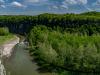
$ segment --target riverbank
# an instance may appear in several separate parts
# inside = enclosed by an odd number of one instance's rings
[[[6,70],[7,75],[57,75],[55,74],[42,71],[44,72],[40,72],[38,69],[40,68],[35,61],[32,61],[32,57],[30,55],[28,49],[27,51],[25,46],[27,46],[21,42],[19,44],[15,46],[11,57],[8,59],[4,61],[4,65]]]
[[[18,42],[19,44],[19,39],[20,41],[19,37],[18,37],[14,35],[13,38],[10,39],[6,41],[1,45],[0,46],[2,51],[2,55],[6,57],[7,57],[11,56],[12,50],[13,52],[13,48]]]

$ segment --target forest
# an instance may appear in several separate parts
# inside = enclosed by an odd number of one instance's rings
[[[61,31],[65,30],[71,32],[83,32],[81,33],[88,32],[86,33],[90,35],[94,33],[100,32],[99,27],[100,29],[100,15],[99,15],[100,13],[98,12],[85,12],[87,13],[75,14],[51,14],[47,13],[34,16],[10,16],[12,15],[8,16],[0,16],[0,27],[8,27],[10,31],[10,32],[14,33],[23,34],[25,35],[26,34],[31,30],[33,26],[40,25],[44,25],[48,27],[50,27],[54,29],[58,27],[59,29],[59,27],[63,30]],[[91,14],[93,15],[90,15]]]
[[[0,27],[4,27],[8,28],[11,33],[23,35],[26,37],[29,43],[29,52],[32,57],[34,57],[38,64],[42,69],[45,69],[51,72],[56,72],[60,74],[58,75],[76,75],[74,74],[70,74],[67,72],[65,71],[70,71],[71,73],[75,72],[76,73],[100,73],[100,12],[96,12],[95,11],[91,12],[87,12],[79,14],[73,14],[75,13],[67,14],[51,14],[47,13],[34,16],[10,16],[0,16]],[[7,29],[2,33],[2,29],[0,29],[1,30],[0,33],[4,35],[7,30]],[[80,75],[82,74],[77,74]]]
[[[51,32],[50,28],[48,28],[45,26],[36,26],[31,30],[29,38],[31,48],[30,51],[31,55],[34,56],[34,54],[37,61],[38,61],[40,66],[44,68],[47,68],[49,70],[55,70],[55,69],[59,71],[59,69],[61,69],[71,71],[88,72],[100,72],[100,57],[99,59],[100,51],[100,35],[98,34],[94,34],[90,36],[86,35],[88,34],[82,35],[77,34],[79,33],[76,33],[72,34],[74,33],[63,32],[63,33],[57,30],[52,30]]]

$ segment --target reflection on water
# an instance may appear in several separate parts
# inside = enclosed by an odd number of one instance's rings
[[[18,45],[14,48],[14,52],[10,59],[6,60],[5,62],[5,66],[7,73],[7,75],[53,75],[55,74],[43,73],[45,74],[41,73],[40,73],[36,70],[39,68],[36,64],[36,63],[31,61],[31,57],[29,55],[28,51],[23,48],[25,47],[21,46],[18,46]]]

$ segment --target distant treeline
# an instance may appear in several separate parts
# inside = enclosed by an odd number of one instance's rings
[[[59,27],[61,27],[61,29],[66,30],[70,32],[83,32],[83,33],[85,32],[89,34],[90,35],[94,33],[96,33],[100,32],[100,12],[86,12],[88,13],[76,14],[47,14],[49,13],[42,14],[35,16],[0,16],[0,27],[8,27],[10,30],[10,32],[22,34],[24,34],[30,31],[31,28],[36,25],[45,25],[52,28]]]

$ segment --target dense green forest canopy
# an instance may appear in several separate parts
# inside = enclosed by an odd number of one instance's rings
[[[100,16],[98,16],[100,13],[100,12],[86,12],[88,13],[78,14],[72,14],[74,13],[70,14],[50,14],[48,13],[42,14],[35,16],[0,16],[0,27],[8,27],[10,31],[10,32],[22,34],[25,34],[29,32],[33,26],[40,25],[44,25],[52,28],[61,27],[62,30],[65,30],[71,32],[79,32],[86,33],[90,35],[94,33],[96,33],[100,32]]]
[[[71,72],[76,71],[74,72],[86,73],[86,72],[90,73],[100,72],[100,59],[99,61],[100,55],[99,57],[100,49],[100,17],[99,12],[86,12],[88,13],[76,14],[48,14],[48,13],[37,15],[39,16],[34,16],[35,18],[34,24],[29,34],[29,35],[28,39],[30,44],[30,51],[31,55],[35,56],[36,59],[41,67],[51,70],[55,70],[59,72],[60,69],[60,71],[67,70]],[[64,75],[66,75],[65,73]],[[39,26],[36,26],[37,25]]]
[[[82,72],[100,72],[100,35],[98,34],[96,34],[89,36],[87,34],[83,35],[80,35],[76,33],[76,34],[71,33],[71,34],[67,32],[63,32],[63,33],[57,30],[52,30],[49,28],[45,26],[34,26],[30,33],[29,37],[30,47],[31,48],[30,51],[32,55],[35,55],[35,57],[38,61],[41,66],[45,68],[54,70],[55,68],[56,70],[59,69],[71,71]]]
[[[24,35],[28,35],[28,39],[30,46],[30,51],[31,55],[34,55],[34,58],[39,61],[39,65],[44,68],[47,69],[59,71],[59,70],[63,71],[64,70],[76,71],[87,72],[100,72],[100,12],[96,12],[92,11],[94,12],[89,12],[78,14],[72,14],[74,13],[68,14],[51,14],[47,13],[34,16],[10,16],[12,15],[6,16],[0,16],[0,35],[2,35],[1,37],[5,37],[3,35],[6,35],[10,33],[8,32],[15,33]],[[7,36],[8,38],[12,36]],[[1,42],[3,41],[1,40],[0,40]]]

